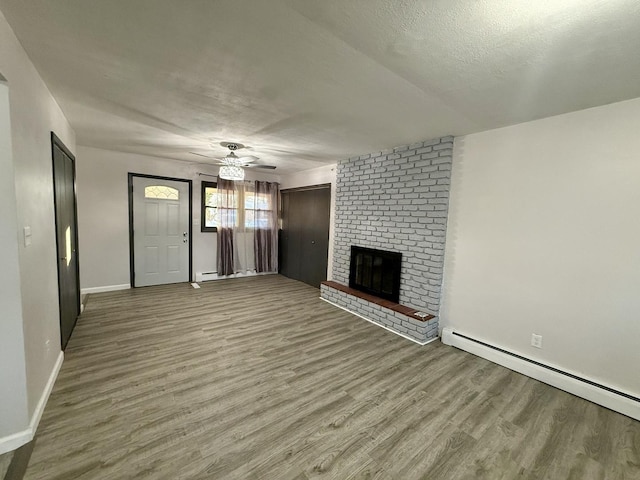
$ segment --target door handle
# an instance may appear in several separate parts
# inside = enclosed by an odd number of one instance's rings
[[[187,237],[188,233],[187,232],[183,232],[183,237]]]
[[[311,241],[312,244],[315,244],[315,241]]]

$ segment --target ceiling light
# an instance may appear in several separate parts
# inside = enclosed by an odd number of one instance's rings
[[[221,160],[224,165],[237,166],[241,166],[245,164],[246,162],[244,159],[237,157],[235,153],[232,151],[225,157]]]
[[[222,165],[219,170],[219,177],[223,179],[229,180],[240,181],[245,179],[244,171],[241,167],[232,165]]]

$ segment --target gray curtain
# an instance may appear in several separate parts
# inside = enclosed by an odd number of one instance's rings
[[[218,199],[218,206],[219,224],[217,228],[217,275],[230,275],[234,273],[234,229],[236,228],[238,197],[233,181],[222,179],[218,177],[217,181]]]
[[[254,222],[254,251],[256,272],[278,272],[278,197],[279,187],[277,183],[273,183],[261,181],[255,181],[255,200],[253,203],[254,210],[253,214]]]

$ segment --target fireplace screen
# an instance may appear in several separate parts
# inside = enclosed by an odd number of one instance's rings
[[[401,264],[402,253],[351,246],[350,274],[349,279],[349,287],[385,299],[398,303],[399,299]]]

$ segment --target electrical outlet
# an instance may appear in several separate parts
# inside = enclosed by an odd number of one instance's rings
[[[531,339],[531,345],[534,347],[542,349],[542,335],[534,334],[532,334]]]

